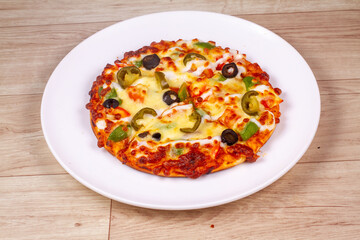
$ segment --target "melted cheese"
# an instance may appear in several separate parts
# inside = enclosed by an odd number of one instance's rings
[[[101,120],[97,121],[96,125],[98,129],[102,130],[106,128],[106,124],[105,120]]]
[[[227,79],[227,80],[221,83],[223,84],[222,89],[223,91],[231,94],[234,93],[244,93],[246,92],[246,88],[244,82],[241,80],[237,78],[236,78]]]
[[[259,131],[263,132],[263,131],[267,130],[272,131],[275,127],[275,118],[273,113],[269,111],[265,111],[272,115],[272,120],[273,118],[272,124],[267,124],[263,125],[258,121],[256,119],[252,118],[250,121],[254,122],[259,128]]]
[[[143,88],[144,85],[146,89],[146,94],[144,94],[144,100],[143,102],[132,99],[129,95],[127,91],[121,88],[120,85],[114,82],[112,84],[115,88],[118,96],[122,101],[121,107],[127,110],[132,116],[138,112],[141,109],[145,107],[149,107],[161,112],[169,107],[162,99],[163,93],[168,90],[161,90],[156,81],[154,77],[143,77],[134,82],[131,86],[138,88]]]
[[[94,83],[91,92],[91,102],[85,106],[90,110],[92,120],[97,124],[92,126],[98,140],[98,147],[103,146],[121,161],[126,164],[142,171],[165,176],[185,176],[195,178],[203,174],[227,168],[245,161],[255,161],[257,152],[270,136],[280,115],[279,105],[282,101],[277,95],[280,91],[273,89],[271,85],[267,83],[267,76],[258,65],[246,61],[246,56],[233,49],[216,47],[210,49],[203,43],[197,45],[198,39],[188,41],[184,40],[155,42],[137,51],[128,52],[123,59],[115,61],[114,67],[107,65],[102,74]],[[155,53],[160,59],[159,64],[152,69],[148,70],[143,66],[139,66],[142,75],[129,86],[123,89],[117,82],[116,77],[118,69],[129,66],[140,64],[144,57]],[[227,143],[221,142],[221,136],[225,129],[232,129],[238,134],[250,120],[259,126],[259,132],[245,142],[241,140],[231,148]],[[255,97],[259,103],[259,111],[254,115],[250,116],[243,111],[241,101],[247,90],[243,79],[247,76],[255,76],[254,85],[250,89],[259,92]],[[178,92],[182,83],[186,83],[189,97],[179,103],[174,103],[169,106],[163,101],[164,92],[171,90]],[[229,63],[235,63],[238,69],[238,74],[232,78],[225,79],[222,73],[223,66]],[[169,88],[163,90],[155,77],[156,70],[164,73]],[[147,107],[155,110],[156,114],[146,114],[134,124],[134,116],[141,109]],[[191,133],[183,132],[182,128],[192,129],[197,121],[192,117],[195,110],[202,116],[199,126]],[[112,136],[122,133],[119,126],[127,133],[127,138],[119,141],[115,138],[108,140],[111,130],[118,129]],[[207,59],[195,58],[184,65],[184,59],[188,53],[199,53]],[[102,84],[103,92],[109,91],[109,81],[112,81],[110,94],[99,96],[98,91]],[[104,103],[109,97],[119,100],[120,107],[113,106],[118,102],[112,100]],[[259,81],[267,85],[258,85]],[[196,149],[199,145],[205,145]]]
[[[139,124],[145,125],[138,132],[144,132],[148,131],[150,133],[147,137],[147,140],[152,140],[151,135],[155,133],[161,133],[160,143],[168,142],[174,140],[186,140],[204,139],[209,137],[213,137],[220,136],[225,127],[218,123],[207,120],[204,116],[199,127],[195,132],[191,133],[185,133],[180,130],[182,128],[192,128],[196,122],[189,117],[194,110],[192,104],[179,104],[173,106],[165,111],[159,116],[150,120],[145,119],[136,121]],[[144,140],[138,137],[137,138],[138,141],[142,141]]]
[[[184,74],[179,73],[175,73],[170,71],[164,71],[163,74],[164,72],[167,81],[170,87],[179,88],[182,84],[184,82],[188,80],[191,80],[191,75],[187,73],[182,73]]]
[[[259,92],[265,93],[264,92],[265,90],[269,90],[271,88],[269,86],[263,85],[259,85],[252,89],[253,90]]]
[[[116,89],[117,95],[122,101],[121,107],[125,109],[130,113],[130,117],[123,118],[114,122],[122,121],[130,122],[133,116],[141,109],[148,106],[157,112],[157,116],[145,114],[143,118],[136,121],[139,125],[143,125],[138,132],[132,131],[132,138],[138,141],[138,146],[146,145],[146,141],[154,141],[150,135],[157,133],[161,134],[160,144],[165,144],[170,141],[173,145],[178,142],[198,142],[202,144],[211,143],[215,140],[220,141],[220,135],[227,128],[240,128],[244,126],[243,120],[247,118],[259,125],[260,131],[271,130],[275,128],[275,121],[268,125],[261,125],[258,120],[259,116],[249,116],[242,110],[241,103],[241,99],[246,90],[241,74],[247,71],[240,63],[246,57],[235,50],[229,49],[224,54],[220,51],[206,56],[206,60],[196,59],[189,61],[186,66],[183,64],[184,54],[180,57],[180,53],[185,51],[178,46],[185,44],[190,50],[193,46],[193,41],[180,41],[176,46],[158,53],[158,57],[171,57],[171,60],[162,60],[158,67],[166,69],[163,72],[168,83],[171,88],[179,88],[185,81],[194,99],[201,97],[196,107],[203,110],[210,115],[205,114],[198,129],[192,133],[185,133],[179,130],[182,128],[192,128],[195,124],[194,120],[189,119],[191,114],[194,110],[192,104],[175,103],[169,106],[163,101],[163,94],[170,89],[162,89],[154,76],[154,70],[147,70],[143,67],[141,67],[142,76],[131,85],[128,89],[123,89],[118,83],[113,82],[111,87]],[[230,78],[223,81],[218,81],[222,70],[217,70],[217,67],[230,62],[236,62],[239,72],[234,78]],[[252,89],[262,94],[256,97],[259,102],[264,98],[266,91],[272,90],[269,86],[259,85]],[[199,78],[206,69],[212,70],[214,74],[213,78],[203,81]],[[224,124],[224,121],[228,116],[230,110],[230,114],[235,114],[234,121],[229,121],[230,125]],[[104,129],[106,126],[105,120],[101,120],[96,123],[99,129]],[[139,137],[138,134],[146,131],[150,132],[144,139]],[[131,62],[138,61],[145,56],[129,58]],[[168,63],[174,64],[176,70],[167,68]],[[138,94],[139,98],[134,97],[131,93],[131,91]],[[260,103],[260,112],[266,111]],[[283,101],[275,94],[277,102]],[[199,47],[198,51],[203,51]],[[275,118],[271,112],[273,119]]]

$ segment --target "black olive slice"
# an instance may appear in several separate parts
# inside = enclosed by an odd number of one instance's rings
[[[168,105],[170,105],[174,103],[175,102],[180,102],[180,100],[177,93],[175,91],[169,90],[170,91],[166,91],[163,95],[163,101]]]
[[[238,69],[235,63],[227,63],[229,64],[225,64],[222,69],[222,75],[226,78],[231,78],[235,77],[238,73]]]
[[[137,135],[141,138],[145,138],[149,133],[150,132],[147,131],[143,132]]]
[[[154,133],[152,136],[152,138],[153,138],[158,141],[161,139],[161,134],[157,132],[158,133]]]
[[[221,141],[225,143],[230,146],[234,144],[238,141],[238,136],[236,132],[231,129],[227,129],[223,131],[221,135]]]
[[[148,70],[150,70],[154,68],[159,65],[160,61],[160,58],[155,54],[151,54],[153,55],[148,55],[143,58],[142,61],[143,66]]]
[[[119,101],[115,99],[108,99],[104,101],[103,106],[106,108],[115,108],[119,106]]]

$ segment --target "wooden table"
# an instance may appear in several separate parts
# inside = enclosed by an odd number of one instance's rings
[[[12,1],[0,0],[0,176],[0,239],[359,239],[360,231],[360,52],[360,0],[337,1],[264,1],[260,0],[248,1],[193,0],[179,1],[164,0],[152,1],[46,1]],[[113,201],[86,188],[66,173],[50,152],[44,139],[40,123],[40,105],[43,91],[52,71],[64,56],[83,39],[111,24],[144,14],[169,10],[198,10],[218,12],[243,18],[261,25],[280,35],[299,51],[313,70],[320,88],[322,103],[321,119],[316,136],[307,152],[292,170],[272,185],[257,193],[229,204],[206,209],[186,211],[162,211],[139,208]]]

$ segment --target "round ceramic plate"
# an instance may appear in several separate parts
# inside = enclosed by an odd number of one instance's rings
[[[262,189],[281,177],[300,159],[309,146],[316,132],[320,115],[320,97],[316,80],[310,68],[300,54],[288,43],[276,34],[254,23],[238,18],[220,14],[205,12],[181,11],[177,12],[165,12],[138,17],[115,24],[96,33],[76,46],[57,66],[46,85],[41,106],[41,121],[45,138],[53,154],[64,169],[85,186],[107,197],[124,203],[148,208],[173,210],[194,209],[209,207],[227,203],[245,197]],[[273,86],[282,89],[281,122],[270,139],[261,150],[259,159],[254,163],[244,163],[232,168],[195,179],[159,177],[137,171],[123,164],[105,150],[97,147],[97,141],[90,126],[89,112],[85,107],[89,100],[88,94],[93,82],[107,64],[114,62],[117,58],[121,59],[126,51],[136,50],[155,41],[181,39],[189,40],[195,38],[205,41],[211,40],[223,47],[230,47],[246,54],[249,61],[258,63],[270,76],[270,81]]]

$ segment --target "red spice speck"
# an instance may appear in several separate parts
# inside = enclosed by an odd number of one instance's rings
[[[115,118],[116,120],[120,120],[121,118],[121,114],[115,114]]]
[[[282,92],[282,90],[278,88],[274,88],[274,92],[278,95],[280,95]]]
[[[214,228],[215,227],[213,223],[212,225],[209,226],[212,228]]]

